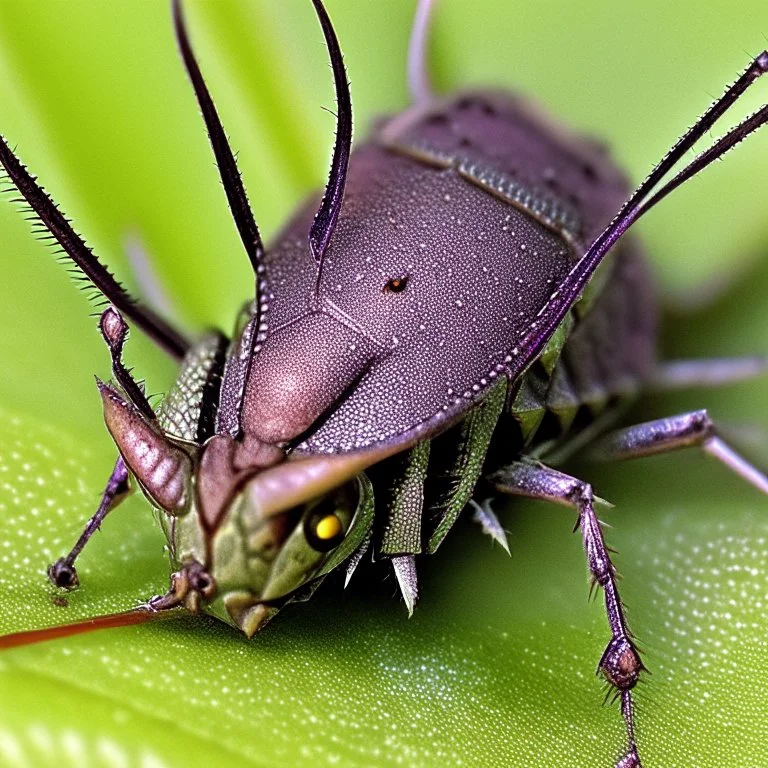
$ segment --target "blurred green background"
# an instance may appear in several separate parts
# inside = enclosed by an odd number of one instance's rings
[[[542,505],[517,503],[504,513],[514,552],[511,562],[465,522],[422,570],[425,598],[409,622],[392,579],[368,572],[348,594],[330,582],[310,605],[287,612],[251,643],[206,620],[128,629],[5,653],[0,658],[0,766],[393,765],[612,766],[624,743],[618,710],[601,706],[601,683],[592,673],[608,636],[600,602],[588,604],[585,569],[571,514]],[[193,96],[176,54],[166,2],[0,2],[0,129],[99,254],[131,288],[137,287],[121,248],[127,233],[139,235],[186,328],[229,327],[253,280],[228,214]],[[765,700],[768,504],[754,492],[697,455],[678,455],[617,467],[577,467],[618,508],[607,515],[634,627],[653,675],[639,693],[639,731],[645,766],[763,766],[768,734],[768,704]],[[115,454],[102,425],[92,374],[108,375],[108,362],[87,303],[10,203],[0,205],[0,632],[40,626],[123,608],[166,587],[167,572],[161,539],[142,500],[133,498],[107,523],[81,561],[82,588],[64,608],[53,604],[43,568],[67,549],[95,505]],[[432,47],[432,67],[440,89],[490,82],[529,93],[565,122],[606,138],[636,181],[766,42],[768,15],[762,2],[648,2],[641,4],[441,0]],[[321,36],[308,0],[188,2],[194,43],[235,149],[262,230],[269,238],[303,195],[325,179],[333,133],[331,80]],[[768,130],[667,200],[641,227],[665,293],[676,307],[731,285],[730,295],[698,315],[670,318],[662,343],[674,355],[766,353]],[[376,114],[405,106],[404,60],[413,4],[408,0],[327,0],[350,70],[358,139]],[[706,405],[717,419],[767,430],[765,383],[751,383],[719,391],[654,399],[637,415],[649,417]],[[174,367],[135,333],[126,356],[155,393],[167,389]],[[766,86],[758,83],[739,116],[765,102]]]

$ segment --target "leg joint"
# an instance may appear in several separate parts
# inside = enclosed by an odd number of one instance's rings
[[[593,506],[594,502],[594,492],[591,484],[580,480],[574,480],[574,484],[568,495],[568,499],[576,507],[581,517],[584,513],[584,510]]]

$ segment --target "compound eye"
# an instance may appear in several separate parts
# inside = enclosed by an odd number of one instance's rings
[[[334,549],[343,541],[345,534],[344,525],[337,514],[323,510],[316,510],[305,519],[304,526],[305,537],[312,548],[320,552],[328,552]]]
[[[383,293],[401,293],[406,290],[409,278],[408,274],[397,278],[390,278],[385,284],[382,290]]]

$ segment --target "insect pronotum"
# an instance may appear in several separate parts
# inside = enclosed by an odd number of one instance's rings
[[[130,297],[96,258],[4,139],[0,154],[9,188],[16,191],[36,221],[109,302],[98,323],[112,362],[112,382],[97,381],[107,428],[119,452],[98,509],[72,550],[49,567],[50,581],[65,591],[79,586],[75,560],[101,522],[135,485],[154,506],[169,546],[172,569],[169,590],[136,609],[75,624],[0,637],[1,648],[185,613],[207,612],[252,636],[288,604],[308,599],[327,574],[345,568],[348,580],[365,554],[390,562],[410,613],[419,598],[418,557],[435,552],[467,505],[486,532],[506,548],[506,536],[487,498],[506,493],[563,504],[576,511],[590,576],[603,593],[610,635],[598,668],[617,694],[627,734],[619,768],[641,765],[634,727],[633,690],[645,669],[625,617],[615,572],[595,510],[600,501],[588,484],[553,467],[575,452],[615,461],[696,446],[766,494],[768,478],[726,444],[706,411],[698,410],[626,427],[615,424],[623,403],[652,388],[742,379],[765,371],[763,361],[751,359],[662,363],[656,355],[656,304],[641,246],[625,232],[659,202],[768,121],[768,105],[736,125],[695,158],[688,153],[768,68],[768,52],[760,53],[631,193],[609,156],[594,143],[551,122],[523,99],[499,90],[436,94],[424,63],[431,3],[419,2],[408,61],[411,106],[382,122],[352,151],[352,106],[340,45],[322,0],[312,0],[330,58],[337,100],[335,145],[326,189],[300,210],[272,248],[264,247],[228,140],[192,47],[180,0],[171,4],[179,50],[204,120],[234,223],[254,274],[255,297],[241,312],[231,338],[218,330],[192,341],[154,310]],[[158,407],[152,404],[122,361],[129,323],[181,364],[179,378]]]

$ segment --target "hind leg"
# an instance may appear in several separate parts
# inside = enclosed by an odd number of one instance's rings
[[[596,441],[588,452],[588,457],[604,461],[623,460],[653,455],[691,447],[697,447],[717,459],[742,478],[764,493],[768,494],[768,477],[736,452],[717,433],[716,427],[706,410],[699,410],[648,422],[611,432]]]

